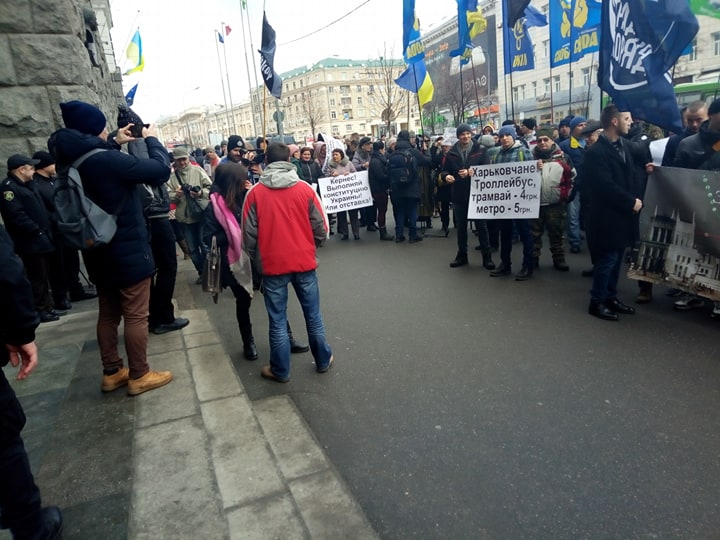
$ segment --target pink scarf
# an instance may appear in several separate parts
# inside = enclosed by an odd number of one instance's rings
[[[253,294],[252,281],[252,273],[249,256],[242,250],[242,232],[237,220],[232,211],[228,208],[224,198],[219,193],[211,193],[210,197],[214,214],[216,219],[225,232],[228,242],[227,256],[229,265],[234,275],[241,286],[243,286],[252,298]]]

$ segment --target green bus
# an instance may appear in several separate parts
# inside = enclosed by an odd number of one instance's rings
[[[693,102],[702,100],[709,104],[720,96],[720,81],[716,80],[713,82],[702,82],[684,83],[676,85],[674,88],[679,107],[683,107]]]

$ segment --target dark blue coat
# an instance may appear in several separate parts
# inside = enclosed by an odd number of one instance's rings
[[[108,245],[83,251],[84,258],[91,280],[100,288],[118,289],[131,286],[153,275],[155,267],[149,242],[148,231],[136,185],[161,186],[168,180],[170,172],[168,154],[162,144],[154,137],[145,138],[150,159],[143,159],[121,152],[114,143],[108,143],[97,137],[84,134],[74,130],[64,128],[55,132],[48,141],[48,148],[55,158],[59,171],[68,166],[80,156],[95,148],[107,149],[89,157],[79,168],[86,195],[108,213],[117,213],[117,231],[113,239]],[[125,196],[124,204],[118,209]]]
[[[8,233],[14,242],[16,253],[23,254],[41,254],[54,252],[55,248],[52,239],[51,226],[45,205],[41,197],[32,184],[33,181],[25,183],[11,174],[0,184],[0,210]]]
[[[416,170],[413,180],[403,184],[398,184],[392,185],[393,197],[398,198],[421,199],[420,177]],[[423,167],[429,167],[433,164],[429,154],[425,154],[411,145],[409,141],[402,140],[398,140],[395,147],[395,151],[410,149],[414,159],[416,168]]]

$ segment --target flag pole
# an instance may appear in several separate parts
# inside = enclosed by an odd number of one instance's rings
[[[228,132],[230,129],[230,119],[228,115],[227,99],[226,94],[222,71],[222,66],[219,53],[219,44],[218,46],[219,39],[217,33],[214,37],[219,68],[221,84],[223,93],[223,97],[225,112],[227,128]],[[222,137],[224,138],[225,133]],[[230,133],[227,134],[230,135]]]
[[[555,124],[554,117],[554,102],[553,81],[553,69],[551,65],[550,70],[550,80],[549,78],[550,86],[550,90],[551,112],[551,123]]]
[[[588,118],[590,117],[590,106],[589,108],[592,85],[592,75],[594,70],[596,58],[597,53],[593,53],[590,69],[588,82],[587,89],[586,103],[585,110],[585,117]]]
[[[232,126],[233,128],[233,134],[237,134],[237,128],[235,124],[235,120],[232,96],[227,62],[226,47],[223,43],[223,54],[225,66],[225,73],[227,81],[227,85],[228,97],[230,105]],[[225,36],[224,35],[224,24],[225,23],[221,22],[221,35]]]
[[[512,117],[513,123],[515,120],[515,110],[514,105],[513,84],[512,67],[511,65],[510,74],[510,97],[511,105]]]
[[[256,115],[255,110],[255,104],[258,98],[257,93],[253,91],[252,81],[251,79],[248,56],[248,48],[245,44],[246,36],[244,19],[240,16],[243,38],[243,48],[245,52],[245,60],[247,79],[248,87],[250,94],[251,113],[254,134],[258,132]],[[241,10],[243,9],[243,4],[244,0],[240,0]]]
[[[255,50],[253,43],[248,10],[245,9],[248,36],[250,40],[250,47],[251,51]],[[251,57],[253,65],[253,70],[255,81],[256,88],[260,87],[257,77],[257,69],[255,59],[255,55],[252,53]],[[260,136],[264,136],[264,128],[265,122],[263,117],[262,123],[263,133],[261,134],[256,134]],[[243,4],[243,0],[240,0],[241,4],[241,9]],[[265,97],[263,94],[263,101],[265,101]],[[263,104],[263,115],[265,106]],[[243,24],[243,32],[245,31]],[[259,100],[259,96],[257,96],[257,100]],[[242,22],[242,16],[241,19]]]
[[[420,128],[422,129],[423,135],[424,136],[425,135],[424,130],[424,126],[422,116],[422,108],[420,103],[419,92],[415,92],[416,95],[418,107],[420,123]],[[413,77],[416,82],[416,86],[417,84],[417,80],[415,72],[415,63],[412,64],[413,68]],[[409,119],[408,121],[408,128],[409,126]],[[408,108],[409,110],[409,105]]]
[[[463,124],[465,119],[464,116],[465,113],[464,108],[464,87],[462,73],[462,63],[459,63],[460,84],[461,88],[460,101],[460,117],[459,122]]]
[[[568,74],[569,76],[569,92],[568,115],[573,116],[572,98],[573,76],[572,78],[573,56],[573,23],[570,26],[570,57]],[[571,2],[572,7],[574,12],[575,1]]]
[[[471,54],[471,68],[473,79],[473,85],[475,93],[476,99],[476,103],[478,119],[480,116],[480,106],[479,95],[477,85],[477,79],[475,71],[474,60]],[[482,124],[482,121],[479,122]]]

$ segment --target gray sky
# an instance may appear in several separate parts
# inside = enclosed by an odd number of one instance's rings
[[[246,102],[249,92],[246,58],[249,64],[252,86],[255,81],[252,61],[258,69],[261,35],[263,3],[257,0],[247,0],[252,48],[248,36],[243,44],[243,20],[247,34],[248,26],[245,15],[241,17],[240,0],[176,0],[172,2],[161,0],[112,0],[113,24],[112,36],[117,61],[123,72],[130,67],[124,50],[136,27],[140,28],[145,59],[145,71],[124,77],[124,91],[139,83],[133,107],[146,122],[153,122],[163,115],[171,115],[189,106],[223,104],[223,98],[215,35],[222,22],[233,29],[225,41],[228,68],[233,103]],[[265,7],[267,17],[277,34],[276,71],[280,73],[333,56],[363,60],[384,55],[400,57],[402,52],[402,0],[303,0],[299,2],[284,0],[266,0]],[[457,15],[456,0],[416,0],[416,12],[423,30]],[[340,22],[327,26],[331,22],[357,8]],[[225,66],[221,44],[220,57],[225,82]]]

